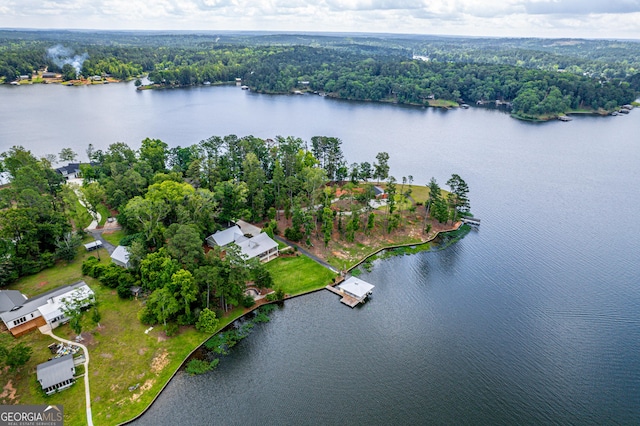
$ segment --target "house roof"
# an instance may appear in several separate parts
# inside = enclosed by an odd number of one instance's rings
[[[385,193],[384,189],[379,186],[373,186],[374,194],[377,196]]]
[[[262,232],[260,228],[250,223],[246,222],[242,220],[239,220],[236,222],[240,229],[243,235],[247,235],[256,236]]]
[[[244,235],[243,234],[240,228],[236,225],[231,227],[224,230],[218,231],[210,236],[214,241],[216,245],[223,247],[237,240]]]
[[[273,240],[265,233],[261,233],[253,237],[241,242],[237,242],[237,244],[246,259],[250,259],[256,257],[264,252],[274,248],[278,246],[278,243]]]
[[[56,171],[64,175],[65,174],[76,173],[80,171],[80,163],[68,163],[68,165],[62,167],[56,168]]]
[[[128,247],[120,245],[116,247],[114,251],[111,255],[112,260],[119,262],[123,264],[128,264],[130,254],[128,248]]]
[[[98,240],[85,244],[84,245],[84,246],[86,250],[90,250],[95,248],[99,248],[102,247],[102,242],[99,240]]]
[[[7,324],[8,322],[21,317],[37,310],[41,307],[47,304],[47,300],[65,295],[85,285],[90,290],[84,281],[79,281],[79,282],[65,286],[60,287],[26,300],[20,307],[11,311],[0,313],[0,318]]]
[[[337,286],[346,292],[351,294],[358,298],[361,298],[367,295],[375,286],[360,279],[355,277],[351,277],[344,282]]]
[[[73,357],[70,353],[61,357],[53,359],[44,363],[37,365],[37,379],[41,384],[42,388],[46,389],[47,388],[53,386],[66,380],[73,379],[74,371],[74,366]]]
[[[0,313],[3,312],[9,311],[15,307],[23,304],[26,299],[26,297],[16,290],[0,290]]]

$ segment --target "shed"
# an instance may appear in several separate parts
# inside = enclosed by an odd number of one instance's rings
[[[75,368],[72,354],[68,354],[61,357],[53,359],[44,363],[37,365],[37,379],[45,393],[49,395],[69,387],[75,383]]]
[[[111,256],[112,262],[120,266],[128,269],[131,266],[129,260],[130,255],[128,247],[119,245],[115,249]]]
[[[85,248],[87,251],[91,251],[96,250],[102,247],[102,242],[98,240],[97,240],[90,243],[84,244]]]

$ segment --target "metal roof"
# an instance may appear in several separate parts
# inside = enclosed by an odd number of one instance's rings
[[[37,379],[40,383],[43,389],[45,389],[70,379],[74,379],[74,366],[73,357],[70,353],[59,358],[54,359],[41,364],[37,365]]]
[[[360,279],[355,277],[351,277],[342,283],[338,285],[338,288],[342,289],[346,292],[358,298],[362,298],[366,296],[375,286]]]
[[[123,265],[125,265],[128,267],[129,258],[130,254],[128,248],[128,247],[120,245],[116,247],[114,251],[111,255],[111,259],[117,262],[119,262]]]
[[[251,238],[241,242],[237,243],[240,248],[243,255],[248,259],[253,258],[265,252],[274,248],[278,247],[278,243],[273,240],[265,233],[261,233]]]
[[[224,230],[218,231],[207,238],[213,240],[217,246],[223,247],[237,240],[238,238],[243,236],[241,229],[236,225],[231,227]]]
[[[88,288],[87,284],[83,281],[79,281],[79,282],[54,289],[50,291],[26,300],[19,308],[11,311],[1,313],[0,317],[6,324],[11,321],[36,311],[40,307],[46,304],[48,299],[55,298],[64,295],[69,292],[71,292],[80,287],[85,286]]]
[[[28,299],[17,290],[0,290],[0,312],[4,312],[9,311],[15,307],[20,306]]]

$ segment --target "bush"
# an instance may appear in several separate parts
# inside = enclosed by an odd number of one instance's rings
[[[301,240],[303,235],[301,231],[293,228],[286,228],[284,234],[285,238],[287,238],[287,239],[295,242],[299,242]]]
[[[117,288],[123,282],[122,275],[123,270],[115,264],[110,264],[109,266],[105,267],[99,279],[102,284],[110,288]]]
[[[144,308],[138,312],[138,318],[142,324],[147,325],[154,325],[158,323],[157,318],[154,313],[153,313],[146,307]]]
[[[197,359],[191,359],[188,363],[185,371],[191,375],[197,375],[205,373],[211,370],[212,368],[210,363],[206,361]]]
[[[99,264],[99,260],[94,256],[91,256],[83,262],[81,270],[83,275],[86,275],[94,277],[93,273],[94,273],[95,266]]]
[[[249,308],[254,305],[255,301],[253,297],[250,295],[244,295],[241,302],[242,306],[246,308]]]
[[[182,314],[177,317],[177,321],[178,325],[191,325],[195,324],[196,320],[195,315],[192,313],[188,314],[190,315]]]
[[[176,335],[178,331],[178,325],[174,323],[167,323],[165,327],[165,334],[169,337]]]
[[[132,293],[130,289],[130,285],[125,280],[118,285],[117,290],[118,296],[123,299],[127,299],[131,297]]]
[[[144,241],[142,233],[134,233],[136,234],[127,235],[120,239],[119,245],[126,246],[131,246],[132,243],[136,240]]]

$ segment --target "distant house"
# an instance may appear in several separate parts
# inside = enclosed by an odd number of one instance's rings
[[[224,247],[234,242],[240,241],[246,238],[242,232],[241,228],[236,225],[231,227],[224,230],[218,231],[206,238],[207,244],[211,247]]]
[[[128,247],[119,245],[115,249],[111,256],[112,261],[119,266],[123,267],[128,269],[131,266],[129,260],[130,255]]]
[[[56,73],[52,72],[43,72],[42,74],[42,78],[49,79],[51,79],[58,78],[60,75]]]
[[[388,194],[384,191],[384,189],[379,186],[374,186],[373,189],[375,198],[378,199],[386,199],[388,198]]]
[[[273,240],[265,233],[262,233],[241,242],[236,243],[240,249],[243,256],[247,260],[257,258],[262,262],[268,262],[279,255],[278,243]]]
[[[2,309],[7,309],[0,312],[0,318],[6,328],[16,337],[20,336],[39,327],[47,324],[54,328],[69,320],[62,311],[67,300],[77,300],[83,307],[89,305],[93,302],[94,293],[83,280],[76,283],[58,288],[32,298],[28,299],[22,295],[2,293]]]
[[[67,179],[72,178],[77,178],[79,173],[80,173],[80,163],[70,163],[66,166],[56,168],[56,171],[61,174],[61,175]]]
[[[44,363],[37,365],[37,379],[45,393],[49,395],[67,388],[71,386],[75,383],[75,368],[72,354],[68,354],[61,357],[53,359]]]

